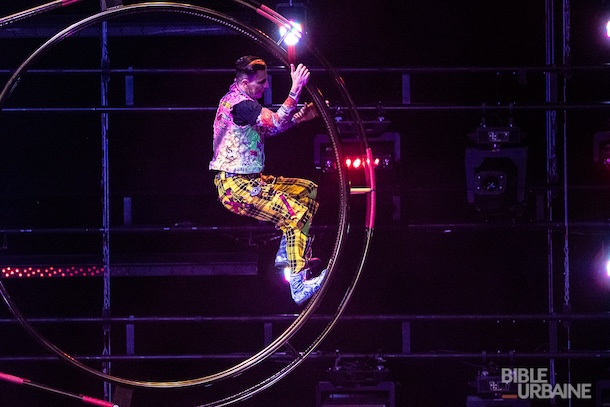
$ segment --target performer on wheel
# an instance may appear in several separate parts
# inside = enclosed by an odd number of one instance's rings
[[[312,238],[309,234],[312,219],[318,208],[316,184],[310,180],[262,174],[265,159],[264,150],[265,139],[278,134],[301,122],[316,118],[319,114],[311,103],[297,111],[297,103],[303,87],[307,84],[310,73],[304,65],[290,66],[292,83],[289,95],[276,112],[262,106],[258,101],[269,86],[266,63],[256,56],[243,56],[236,61],[235,79],[228,92],[221,98],[214,121],[213,156],[208,169],[217,171],[214,180],[221,203],[230,211],[240,215],[271,222],[283,233],[275,261],[276,267],[288,267],[290,271],[290,286],[292,298],[297,304],[301,304],[319,290],[326,274],[326,268],[316,277],[308,278],[320,260],[312,258]]]

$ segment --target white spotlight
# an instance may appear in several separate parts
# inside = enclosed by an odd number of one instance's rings
[[[290,20],[290,25],[287,24],[279,27],[280,36],[284,41],[286,45],[291,46],[296,45],[302,36],[302,28],[301,24]]]

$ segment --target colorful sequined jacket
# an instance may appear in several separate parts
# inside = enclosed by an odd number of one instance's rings
[[[263,171],[265,158],[264,151],[264,139],[279,133],[291,127],[293,123],[291,119],[295,112],[297,101],[289,96],[275,113],[263,107],[254,125],[237,125],[234,120],[232,110],[238,103],[249,100],[259,103],[238,89],[236,83],[232,83],[228,92],[220,101],[213,127],[213,158],[209,165],[209,169],[234,173],[245,174],[259,173]]]

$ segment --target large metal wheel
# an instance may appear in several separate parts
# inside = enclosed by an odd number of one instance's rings
[[[177,388],[211,384],[240,376],[274,354],[302,329],[309,329],[306,325],[323,300],[339,266],[349,232],[349,204],[350,188],[346,169],[342,163],[341,141],[333,118],[320,91],[308,85],[306,90],[319,111],[332,145],[338,173],[339,205],[338,230],[328,268],[328,278],[321,290],[310,301],[289,326],[274,340],[255,354],[226,369],[210,375],[174,381],[147,381],[115,376],[102,372],[84,364],[49,341],[34,328],[19,309],[0,279],[0,293],[11,312],[19,321],[23,328],[50,352],[77,368],[100,379],[117,384],[134,387],[157,388]],[[288,53],[266,34],[229,16],[213,10],[193,5],[167,2],[155,2],[129,5],[108,9],[81,20],[58,33],[33,52],[15,71],[4,87],[0,96],[0,113],[13,92],[35,62],[59,43],[93,25],[124,16],[149,13],[177,13],[186,14],[218,24],[236,32],[264,49],[288,66]],[[342,297],[333,305],[336,309],[329,321],[313,338],[305,350],[297,353],[280,369],[260,380],[260,375],[242,390],[204,405],[208,406],[227,405],[245,399],[269,387],[300,365],[317,347],[333,328],[344,310],[360,277],[368,251],[372,230],[372,222],[366,225],[365,239],[361,256]],[[362,142],[363,156],[367,150],[365,133],[356,108],[341,78],[310,43],[309,49],[328,73],[356,124],[357,133]],[[368,210],[374,212],[374,193]]]

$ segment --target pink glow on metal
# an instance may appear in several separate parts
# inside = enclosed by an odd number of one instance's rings
[[[25,383],[23,382],[26,382],[26,380],[12,375],[0,372],[0,380],[4,380],[5,381],[10,382],[21,385]]]
[[[369,196],[368,194],[367,208],[365,225],[367,229],[373,229],[375,224],[376,202],[376,189],[375,174],[375,170],[374,166],[368,165],[365,173],[366,177],[367,185],[370,189]],[[367,148],[366,151],[367,162],[371,162],[375,160],[373,160],[372,152],[371,148]]]

